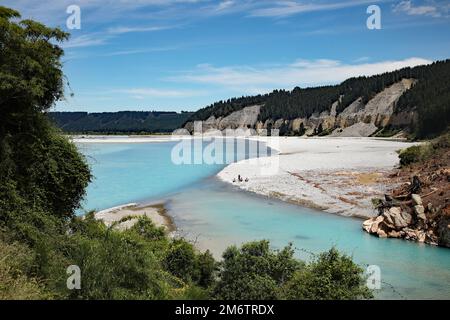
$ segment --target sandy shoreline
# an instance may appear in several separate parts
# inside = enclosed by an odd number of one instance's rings
[[[371,198],[383,196],[389,187],[386,185],[387,177],[399,161],[396,150],[408,147],[411,143],[402,142],[383,139],[359,138],[314,138],[280,137],[278,141],[260,136],[259,141],[267,141],[268,146],[279,151],[278,155],[253,161],[250,159],[231,164],[221,171],[218,176],[221,180],[234,185],[243,190],[278,199],[288,202],[346,216],[352,216],[364,218],[375,215],[372,205]],[[277,171],[269,174],[261,171],[263,167],[278,167]],[[250,180],[247,182],[232,182],[239,175]]]
[[[151,219],[156,226],[165,228],[169,232],[176,230],[173,220],[168,214],[163,203],[148,205],[141,205],[134,203],[127,204],[107,209],[95,213],[96,219],[101,220],[108,226],[109,226],[127,217],[136,217],[132,219],[122,222],[117,225],[117,229],[123,230],[129,228],[137,221],[137,217],[141,216],[146,216]]]

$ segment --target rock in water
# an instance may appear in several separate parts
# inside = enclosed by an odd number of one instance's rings
[[[402,212],[400,208],[398,207],[393,207],[389,209],[389,213],[391,220],[395,229],[399,230],[403,228],[408,226],[411,221],[411,216],[406,212]]]
[[[370,233],[371,227],[373,223],[376,218],[375,217],[364,221],[362,225],[362,227],[366,232]]]
[[[392,228],[394,228],[394,221],[391,215],[389,210],[384,210],[383,213],[384,218],[385,218],[384,220],[387,225]]]
[[[387,233],[381,228],[380,227],[377,231],[378,236],[381,238],[387,238]]]
[[[401,237],[401,233],[397,231],[393,230],[389,232],[388,235],[389,237],[393,238],[397,238]]]
[[[417,236],[417,241],[422,243],[425,242],[426,237],[426,233],[422,231],[418,231],[416,232]]]
[[[377,233],[377,232],[379,228],[379,225],[382,221],[383,223],[384,217],[382,216],[378,216],[378,218],[377,216],[371,226],[370,231],[370,233],[375,233],[373,234]]]

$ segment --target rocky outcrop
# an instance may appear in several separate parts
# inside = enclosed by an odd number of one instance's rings
[[[404,126],[409,125],[415,121],[417,116],[414,111],[406,111],[398,113],[394,113],[395,105],[398,100],[405,91],[411,88],[415,81],[414,79],[404,79],[379,92],[365,105],[362,98],[357,99],[338,114],[337,109],[340,101],[335,101],[330,107],[330,109],[319,113],[312,114],[309,118],[283,119],[269,119],[264,122],[258,121],[258,117],[261,105],[250,106],[238,111],[236,111],[225,117],[216,118],[212,116],[203,122],[203,132],[210,130],[217,130],[247,128],[255,129],[260,134],[265,133],[269,129],[276,129],[287,128],[293,134],[299,134],[314,135],[322,132],[329,133],[333,132],[333,136],[369,136],[375,133],[380,128],[390,125]],[[191,132],[194,130],[192,122],[188,122],[184,128]]]
[[[386,126],[389,122],[390,118],[394,112],[394,108],[395,104],[405,91],[411,88],[414,83],[414,79],[404,79],[396,83],[377,94],[374,98],[369,101],[359,115],[359,121],[367,123],[374,123],[377,127],[382,127]]]
[[[415,120],[415,112],[407,112],[400,114],[394,114],[394,110],[395,104],[405,91],[411,88],[414,83],[414,79],[404,79],[389,87],[379,93],[365,105],[362,103],[362,99],[358,98],[338,115],[337,120],[338,128],[333,132],[335,136],[369,136],[376,132],[378,128],[384,127],[390,124],[395,125],[408,125]]]
[[[241,110],[236,111],[225,117],[219,117],[217,118],[213,116],[210,117],[202,123],[202,128],[203,132],[211,130],[215,130],[236,129],[241,128],[245,129],[250,128],[256,128],[257,121],[261,106],[259,105],[252,106],[246,107]],[[185,124],[184,128],[191,132],[195,131],[194,130],[194,122],[189,122]]]
[[[428,146],[422,144],[422,148],[433,148],[433,153],[427,159],[398,168],[390,174],[385,182],[391,184],[393,188],[384,200],[379,199],[371,201],[377,203],[378,217],[364,221],[362,228],[367,232],[382,237],[400,238],[437,245],[450,248],[450,135],[448,134],[428,143]]]
[[[421,197],[417,194],[412,194],[409,201],[403,201],[392,207],[386,206],[386,201],[379,208],[379,215],[364,221],[362,227],[364,231],[382,238],[401,238],[412,241],[434,245],[438,245],[450,247],[450,218],[446,217],[435,219],[436,211],[430,203],[425,207]]]
[[[261,106],[259,104],[254,106],[250,106],[238,111],[234,112],[228,116],[224,117],[225,118],[219,120],[218,129],[221,130],[228,128],[234,129],[241,128],[254,128],[257,121]]]
[[[359,121],[358,116],[363,114],[362,110],[364,110],[364,105],[362,101],[362,98],[358,98],[339,114],[337,118],[337,126],[341,128],[349,127],[350,126],[358,122]]]
[[[333,131],[331,135],[331,136],[352,137],[361,137],[370,136],[378,130],[378,128],[375,124],[371,123],[368,123],[358,122],[346,128],[338,128]]]

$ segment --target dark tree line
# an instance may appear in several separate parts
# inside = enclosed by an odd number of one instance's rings
[[[203,121],[208,119],[212,115],[216,117],[223,117],[228,115],[234,112],[242,109],[247,106],[263,104],[267,101],[268,94],[264,94],[266,95],[246,96],[237,98],[233,98],[226,100],[216,102],[204,108],[200,109],[192,115],[189,119],[189,121]]]
[[[98,113],[76,112],[50,112],[49,116],[56,124],[60,128],[67,132],[76,133],[117,133],[146,132],[150,133],[155,132],[170,132],[182,126],[185,121],[190,117],[192,113],[186,112],[177,113],[173,112],[149,111],[122,111],[120,112],[108,112]]]
[[[419,80],[412,89],[406,92],[398,101],[396,111],[415,109],[418,114],[418,122],[415,131],[419,138],[434,136],[448,130],[450,123],[450,60],[440,62],[436,62],[428,66],[421,66],[413,69],[413,78]]]
[[[332,103],[338,99],[339,93],[337,86],[326,86],[322,87],[301,89],[298,86],[291,91],[281,90],[276,90],[269,94],[265,105],[261,109],[259,120],[264,121],[270,119],[275,120],[280,118],[287,119],[292,119],[300,117],[308,117],[315,113],[319,113],[330,109]]]

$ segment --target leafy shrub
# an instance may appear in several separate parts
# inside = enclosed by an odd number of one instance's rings
[[[409,164],[421,161],[423,158],[423,147],[419,146],[413,146],[403,150],[399,153],[400,163],[402,166],[409,165]]]
[[[293,257],[294,252],[290,245],[279,251],[274,251],[270,249],[268,241],[260,241],[245,244],[239,249],[233,246],[227,249],[223,254],[223,261],[220,266],[219,280],[215,286],[214,296],[219,299],[248,299],[253,300],[276,299],[278,296],[278,287],[291,278],[293,274],[302,264]]]
[[[350,257],[341,254],[334,248],[327,252],[320,254],[317,259],[309,263],[300,262],[293,257],[294,252],[290,245],[278,251],[270,249],[267,241],[246,243],[239,249],[235,247],[230,247],[224,252],[219,275],[219,280],[215,286],[214,297],[220,299],[236,299],[240,300],[251,299],[290,299],[294,300],[301,299],[367,299],[372,298],[372,294],[365,284],[365,279],[362,268],[355,264]]]
[[[330,251],[320,254],[317,259],[295,273],[293,277],[288,281],[282,290],[284,299],[292,299],[335,300],[345,300],[368,299],[373,298],[373,295],[364,282],[363,269],[356,265],[351,258],[345,255],[341,255],[334,247]]]
[[[400,151],[399,156],[401,165],[404,166],[414,163],[424,161],[430,158],[430,157],[439,155],[443,150],[450,148],[450,133],[447,133],[440,136],[429,142],[424,143],[420,145],[410,147],[406,149]]]
[[[16,242],[9,244],[2,239],[0,239],[0,300],[11,299],[46,299],[46,294],[42,285],[36,278],[32,276],[32,267],[34,252],[24,245]]]

